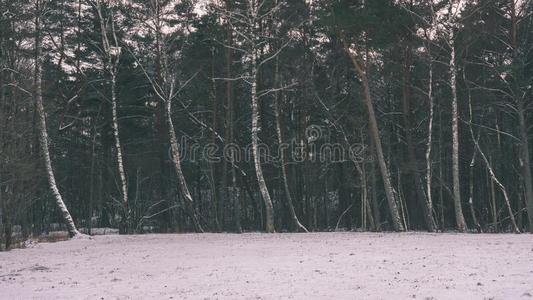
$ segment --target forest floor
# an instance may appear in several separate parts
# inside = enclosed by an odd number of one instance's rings
[[[533,299],[533,235],[489,234],[363,233],[340,233],[278,234],[249,233],[245,234],[173,234],[122,236],[98,236],[93,238],[52,243],[42,243],[26,249],[17,249],[0,254],[0,299],[237,299],[317,299],[321,298],[353,299],[357,298],[386,299]]]

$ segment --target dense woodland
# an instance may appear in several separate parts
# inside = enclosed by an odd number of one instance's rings
[[[0,0],[0,249],[11,246],[13,227],[19,224],[24,238],[55,230],[58,222],[74,236],[97,227],[120,228],[121,233],[164,232],[200,232],[370,230],[412,230],[476,232],[533,232],[533,180],[531,175],[533,110],[533,1],[527,0],[394,0],[204,0]]]

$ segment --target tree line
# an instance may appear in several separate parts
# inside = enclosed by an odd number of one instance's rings
[[[533,3],[529,0],[400,0],[295,0],[54,0],[0,0],[0,244],[9,249],[14,225],[19,225],[24,238],[53,230],[51,224],[62,223],[72,237],[96,227],[116,227],[121,233],[205,231],[241,231],[394,230],[505,232],[533,231],[533,181],[531,173],[531,147],[533,64]],[[243,159],[241,149],[250,149],[249,159]],[[192,157],[192,149],[210,149]],[[328,156],[318,152],[328,146]]]

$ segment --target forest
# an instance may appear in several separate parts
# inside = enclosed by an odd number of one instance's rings
[[[72,237],[100,228],[117,228],[121,234],[199,232],[424,231],[491,232],[533,232],[533,180],[531,172],[533,112],[533,1],[527,0],[65,0],[0,0],[0,249],[9,249],[14,242],[14,231],[24,239],[63,229]]]

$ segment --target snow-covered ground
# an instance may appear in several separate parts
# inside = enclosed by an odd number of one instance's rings
[[[272,234],[251,233],[247,234],[198,234],[119,236],[99,236],[89,240],[77,240],[38,245],[28,249],[19,249],[0,254],[0,299],[10,299],[237,299],[290,299],[357,299],[367,298],[378,299],[533,299],[533,235],[449,234],[397,233],[340,233]]]

